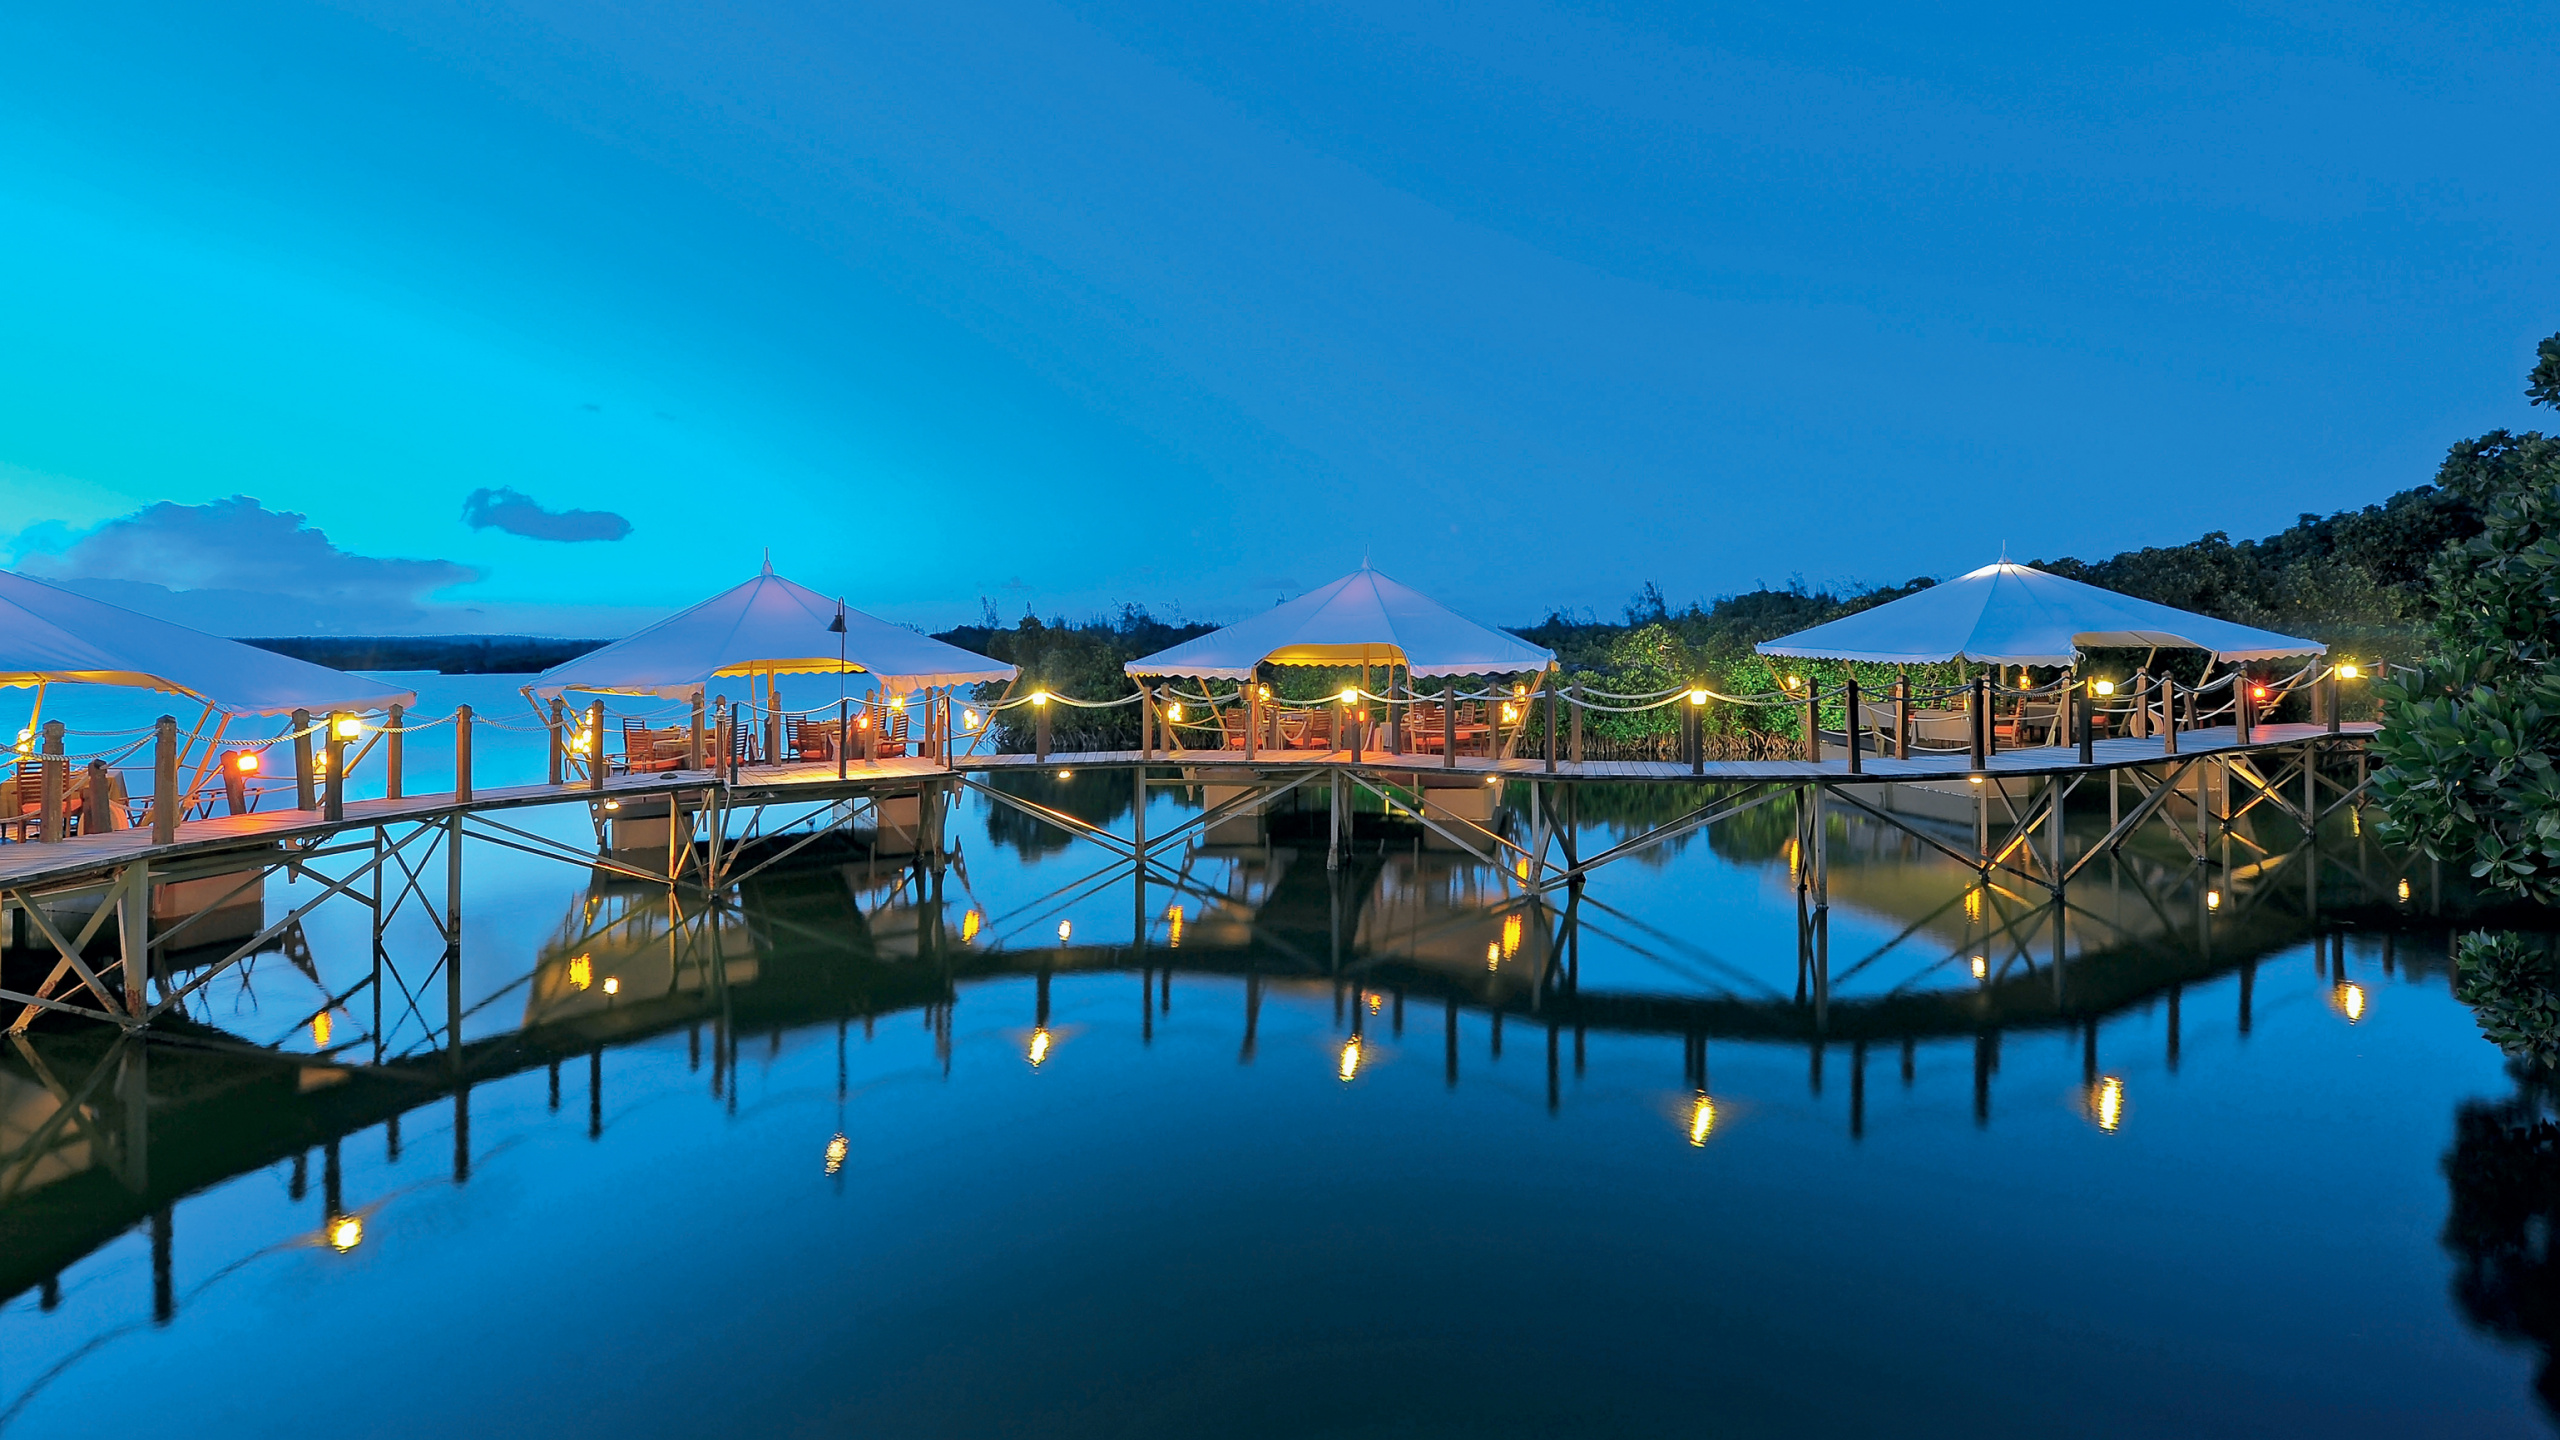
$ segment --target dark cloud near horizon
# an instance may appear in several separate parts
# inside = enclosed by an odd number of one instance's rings
[[[365,556],[339,548],[301,513],[269,511],[254,497],[238,495],[196,506],[163,501],[96,527],[52,553],[29,554],[19,566],[28,574],[146,613],[217,633],[388,633],[412,628],[429,620],[426,599],[436,592],[479,579],[478,571],[450,561]]]
[[[568,543],[620,541],[631,533],[633,527],[627,518],[609,511],[577,510],[551,511],[521,492],[505,487],[476,489],[464,500],[463,519],[473,529],[495,528],[525,538]]]

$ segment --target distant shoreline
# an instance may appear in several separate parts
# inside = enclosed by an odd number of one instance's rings
[[[358,671],[430,671],[453,674],[535,673],[605,646],[606,640],[503,635],[241,637],[241,643],[339,670]]]

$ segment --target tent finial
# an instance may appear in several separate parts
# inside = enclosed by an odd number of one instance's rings
[[[769,576],[774,573],[770,555],[770,547],[765,547],[763,551],[761,574]]]

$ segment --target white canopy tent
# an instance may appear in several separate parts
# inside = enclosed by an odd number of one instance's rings
[[[2003,560],[1902,599],[1758,645],[1758,653],[1771,656],[1910,664],[1963,660],[1980,663],[2071,666],[2081,650],[2100,647],[2196,648],[2210,652],[2217,661],[2231,662],[2325,653],[2325,645],[2144,601]]]
[[[548,700],[569,691],[682,699],[701,693],[715,677],[868,673],[891,695],[925,688],[1014,678],[1016,668],[841,606],[839,602],[774,574],[769,562],[755,578],[617,642],[544,671],[525,692]],[[845,627],[841,636],[833,627],[840,613]]]
[[[187,696],[226,716],[286,714],[294,710],[362,712],[415,703],[416,693],[356,674],[334,670],[137,613],[11,572],[0,571],[0,686],[25,687],[61,682],[140,688]]]
[[[1172,675],[1208,679],[1249,680],[1260,664],[1303,666],[1398,665],[1417,678],[1539,671],[1554,661],[1553,652],[1467,619],[1365,565],[1358,572],[1245,620],[1124,665],[1132,676]]]

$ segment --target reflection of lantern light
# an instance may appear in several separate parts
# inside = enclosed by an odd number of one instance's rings
[[[1062,920],[1057,927],[1057,936],[1060,943],[1064,945],[1069,939],[1072,932],[1072,921]]]
[[[1514,871],[1516,878],[1525,882],[1529,877],[1530,862],[1526,857],[1515,860]]]
[[[314,1048],[324,1050],[328,1047],[333,1031],[333,1020],[328,1011],[324,1010],[313,1016],[311,1027]]]
[[[1964,914],[1967,921],[1977,921],[1981,918],[1983,909],[1983,892],[1979,887],[1964,892]]]
[[[2397,897],[2400,902],[2405,903],[2411,899],[2412,889],[2410,881],[2405,877],[2399,880],[2397,887]]]
[[[2091,1089],[2090,1106],[2093,1117],[2102,1131],[2112,1132],[2118,1129],[2123,1116],[2124,1104],[2124,1086],[2120,1077],[2108,1076],[2095,1083]]]
[[[1694,1099],[1689,1119],[1688,1130],[1689,1143],[1695,1147],[1703,1147],[1712,1132],[1716,1118],[1714,1104],[1708,1095],[1701,1091]]]
[[[1035,1069],[1044,1063],[1053,1041],[1050,1032],[1044,1027],[1037,1027],[1032,1033],[1027,1052],[1027,1060]]]
[[[894,696],[888,702],[892,709],[903,710],[906,704],[905,696]]]
[[[1520,946],[1523,928],[1521,916],[1515,913],[1505,917],[1502,928],[1501,949],[1504,957],[1509,958],[1517,953]]]
[[[2222,896],[2220,890],[2209,890],[2206,895],[2206,905],[2209,910],[2218,910],[2222,903]]]
[[[1987,957],[1981,955],[1977,955],[1971,958],[1971,973],[1974,979],[1981,980],[1986,979],[1988,974]]]
[[[1362,1041],[1356,1034],[1346,1041],[1339,1054],[1338,1075],[1340,1080],[1347,1082],[1355,1078],[1362,1056]]]
[[[362,1242],[364,1230],[362,1218],[354,1214],[344,1214],[330,1218],[325,1228],[325,1236],[328,1244],[339,1253],[349,1252]]]
[[[824,1173],[831,1176],[839,1173],[849,1152],[849,1141],[843,1133],[837,1133],[827,1143],[824,1153],[825,1157]]]
[[[961,937],[964,943],[972,942],[980,930],[983,922],[981,912],[973,908],[965,912],[961,928]]]
[[[568,966],[568,978],[571,988],[578,990],[586,990],[592,982],[591,958],[583,954],[570,959]]]
[[[2334,988],[2333,997],[2341,1014],[2352,1024],[2360,1021],[2367,1009],[2367,993],[2361,985],[2350,982],[2342,982]]]
[[[1169,944],[1172,948],[1178,948],[1181,942],[1185,919],[1185,912],[1181,905],[1170,906],[1167,912]]]
[[[618,994],[619,986],[618,977],[609,977],[603,982],[602,989],[608,996]]]
[[[1497,969],[1502,957],[1499,943],[1489,942],[1487,948],[1487,966],[1489,971]]]

